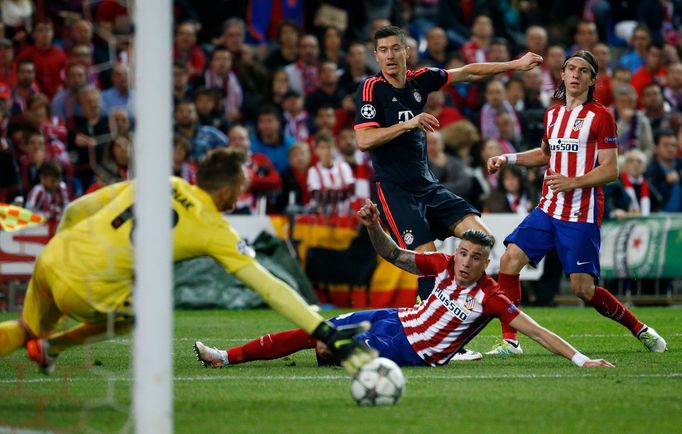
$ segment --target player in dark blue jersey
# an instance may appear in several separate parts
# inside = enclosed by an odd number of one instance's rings
[[[417,251],[436,251],[434,240],[460,235],[468,229],[482,230],[492,235],[480,218],[480,213],[464,200],[441,185],[428,168],[425,132],[438,130],[439,124],[434,116],[423,112],[428,94],[454,82],[470,81],[505,72],[529,70],[542,62],[542,57],[531,52],[514,61],[495,63],[477,63],[450,70],[427,68],[408,71],[406,66],[407,48],[405,32],[399,27],[389,26],[379,29],[375,34],[375,57],[381,68],[381,72],[367,79],[358,88],[356,95],[357,114],[355,128],[358,148],[370,152],[376,175],[376,195],[375,202],[379,204],[383,223],[400,247]],[[419,296],[425,300],[433,286],[433,279],[419,278]]]

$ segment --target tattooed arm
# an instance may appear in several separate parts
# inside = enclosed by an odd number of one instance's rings
[[[361,222],[367,229],[372,243],[377,253],[389,262],[400,268],[413,274],[419,274],[415,259],[416,254],[412,251],[400,248],[383,230],[379,222],[379,212],[377,206],[367,198],[362,208],[358,212],[358,216]]]

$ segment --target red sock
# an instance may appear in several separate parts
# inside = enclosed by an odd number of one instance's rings
[[[520,278],[519,274],[510,275],[512,274],[499,273],[498,278],[498,282],[501,289],[508,298],[519,308],[521,301],[521,293]],[[502,323],[502,338],[508,340],[518,340],[518,334],[515,329],[507,324]]]
[[[304,349],[315,348],[317,341],[301,329],[295,329],[272,334],[267,334],[251,341],[241,346],[228,349],[227,352],[229,364],[236,364],[258,360],[268,360],[280,358]]]
[[[589,303],[602,315],[618,322],[630,330],[634,336],[645,326],[631,312],[628,308],[624,306],[621,302],[606,289],[597,286],[592,299]]]

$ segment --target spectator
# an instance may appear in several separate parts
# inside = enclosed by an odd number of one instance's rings
[[[295,139],[283,133],[279,112],[274,106],[265,106],[261,108],[257,118],[256,130],[251,137],[251,151],[265,154],[272,162],[280,174],[289,166],[288,155],[289,148],[293,145]]]
[[[119,135],[105,145],[102,160],[95,170],[95,175],[96,181],[87,189],[86,193],[90,193],[95,191],[102,187],[129,179],[130,150],[131,146],[130,140],[125,136]]]
[[[67,142],[67,148],[72,157],[74,175],[80,183],[76,188],[80,191],[87,190],[94,180],[94,170],[102,160],[104,147],[111,139],[108,118],[102,113],[100,92],[95,87],[85,87],[79,91],[78,98],[84,115],[71,117],[67,122],[68,131]]]
[[[526,147],[522,143],[522,136],[516,134],[515,121],[513,113],[504,111],[497,112],[495,119],[495,124],[498,130],[498,136],[496,139],[500,147],[502,153],[515,153]]]
[[[542,73],[540,67],[537,66],[529,70],[523,71],[522,76],[525,97],[524,100],[524,110],[543,110],[548,106],[554,93],[549,93],[543,92],[542,77]]]
[[[545,28],[541,26],[537,25],[527,27],[525,34],[525,47],[526,51],[535,53],[540,55],[545,56],[547,48],[548,38],[547,32]]]
[[[486,15],[479,15],[474,18],[471,28],[471,39],[460,48],[460,52],[463,58],[465,63],[470,63],[485,62],[489,60],[488,53],[489,46],[492,40],[493,34],[493,29],[492,20]]]
[[[69,64],[81,64],[86,68],[87,74],[87,84],[101,88],[107,88],[111,86],[110,70],[102,71],[102,75],[106,75],[106,86],[104,86],[100,83],[99,76],[100,74],[98,69],[93,65],[92,50],[91,45],[79,44],[74,46],[68,54],[67,63],[67,68]],[[60,75],[60,79],[64,81],[66,74],[64,70]]]
[[[268,157],[264,154],[250,151],[251,146],[248,131],[242,125],[233,125],[228,132],[229,146],[245,153],[247,157],[245,167],[248,176],[246,185],[238,199],[235,211],[248,214],[262,214],[258,211],[259,207],[258,203],[261,197],[265,197],[270,196],[270,199],[274,199],[274,193],[281,188],[282,182],[279,174]],[[266,211],[262,207],[260,211]]]
[[[486,89],[486,102],[481,110],[480,118],[481,130],[481,137],[484,139],[490,138],[494,139],[499,137],[499,132],[495,122],[495,118],[499,112],[504,111],[513,113],[515,121],[515,135],[520,137],[521,133],[520,124],[518,118],[513,110],[513,108],[506,98],[506,94],[504,86],[500,80],[494,79],[488,82]]]
[[[336,113],[333,107],[325,105],[319,107],[316,113],[314,121],[315,134],[326,133],[335,136],[338,130],[336,124]],[[309,137],[309,143],[314,143],[314,135]]]
[[[80,64],[69,64],[66,69],[66,87],[62,88],[52,99],[51,110],[52,115],[65,122],[73,116],[83,116],[83,110],[79,102],[79,94],[82,89],[86,87],[87,83],[86,67]]]
[[[336,72],[337,68],[336,64],[328,61],[320,63],[318,75],[319,79],[319,84],[317,88],[306,96],[305,101],[306,111],[309,113],[316,113],[319,107],[324,106],[330,106],[336,109],[340,108],[344,94],[338,85],[339,77]]]
[[[672,129],[679,119],[679,113],[676,114],[671,112],[669,104],[663,99],[663,95],[660,87],[656,83],[651,83],[643,87],[640,100],[642,104],[642,111],[644,115],[650,122],[653,135],[656,136],[661,129]]]
[[[10,110],[12,114],[17,114],[23,112],[26,108],[27,99],[32,95],[41,92],[35,82],[35,66],[32,60],[28,59],[22,59],[17,62],[16,84],[12,90],[12,102]]]
[[[439,132],[432,132],[426,134],[428,161],[429,168],[439,182],[446,188],[464,199],[468,201],[473,185],[475,181],[469,170],[460,159],[444,153],[444,145],[442,137]]]
[[[6,85],[13,86],[16,82],[16,76],[14,66],[14,50],[12,41],[3,37],[4,38],[0,38],[0,83],[5,83]]]
[[[440,27],[433,27],[426,33],[426,42],[427,42],[425,51],[420,56],[425,63],[433,67],[441,68],[445,68],[448,60],[448,55],[447,48],[448,42],[445,31]]]
[[[361,151],[357,148],[355,133],[351,126],[340,130],[338,136],[337,145],[339,155],[351,168],[355,181],[355,189],[351,205],[354,210],[358,210],[364,202],[364,199],[370,198],[370,182],[373,180],[374,172],[369,154]]]
[[[636,109],[637,101],[637,96],[632,86],[622,86],[614,90],[615,106],[614,115],[617,126],[618,138],[619,154],[623,154],[630,149],[637,148],[644,152],[647,157],[651,155],[653,147],[653,136],[650,122],[642,112]]]
[[[181,178],[193,185],[196,183],[196,174],[197,168],[196,164],[190,161],[191,149],[191,144],[185,137],[175,134],[173,140],[173,175]]]
[[[493,38],[491,41],[489,51],[489,61],[494,62],[505,62],[511,60],[507,41],[503,38]],[[503,73],[498,76],[505,83],[507,80],[513,74],[510,70],[509,72]]]
[[[277,69],[272,74],[268,86],[265,91],[264,105],[271,105],[280,108],[283,102],[284,95],[291,90],[289,85],[288,74],[282,69]]]
[[[175,133],[183,137],[189,141],[191,145],[191,161],[197,163],[211,150],[228,144],[227,136],[214,127],[210,126],[203,126],[198,123],[198,117],[195,104],[190,101],[182,101],[176,105],[174,114],[175,126]]]
[[[174,61],[181,62],[187,65],[190,77],[198,76],[203,72],[206,61],[203,50],[196,43],[197,39],[196,34],[197,28],[197,24],[193,22],[183,22],[177,25],[175,35],[173,49],[173,55]]]
[[[0,5],[0,11],[2,16],[2,20],[4,28],[4,33],[18,43],[23,42],[26,38],[26,29],[31,29],[31,18],[34,12],[33,2],[29,0],[3,0]]]
[[[224,99],[224,110],[226,118],[230,121],[238,121],[241,117],[240,108],[243,102],[243,91],[240,81],[232,70],[233,62],[233,57],[231,52],[224,46],[217,46],[214,49],[210,59],[209,66],[204,73],[193,81],[193,88],[197,89],[201,87],[205,87],[211,89],[216,88],[220,90]]]
[[[647,158],[639,149],[632,149],[625,154],[625,163],[617,181],[606,186],[604,192],[606,201],[605,214],[614,219],[622,220],[629,216],[636,215],[649,216],[652,210],[658,210],[661,195],[649,183],[643,175],[647,167]]]
[[[518,166],[506,166],[500,169],[497,188],[491,190],[490,194],[485,201],[484,208],[487,212],[496,213],[514,213],[524,215],[529,214],[536,205],[537,198],[528,185],[525,175]]]
[[[276,210],[279,212],[294,212],[302,210],[304,205],[309,202],[309,196],[307,188],[307,172],[311,162],[311,158],[309,145],[305,142],[296,142],[289,150],[288,156],[289,166],[281,173],[282,185],[282,190],[277,200]]]
[[[52,21],[48,19],[41,19],[35,25],[33,32],[34,44],[26,47],[19,53],[18,60],[28,59],[32,60],[35,66],[36,82],[41,91],[51,98],[55,95],[61,84],[60,73],[66,64],[66,57],[63,51],[53,45],[53,41],[54,33]]]
[[[310,211],[327,215],[344,215],[350,213],[350,199],[355,190],[354,185],[355,181],[350,166],[342,159],[334,158],[335,149],[333,136],[326,134],[318,134],[315,139],[315,151],[318,161],[308,170],[307,179],[307,185],[310,196],[310,200],[307,205]]]
[[[183,63],[179,62],[173,62],[173,93],[174,105],[177,105],[181,101],[188,99],[190,94],[189,79],[189,74],[187,66]]]
[[[364,44],[358,42],[354,42],[349,45],[346,61],[346,66],[339,80],[339,85],[345,94],[354,94],[358,85],[366,78],[373,74],[372,70],[369,68],[367,60],[367,50]]]
[[[113,67],[112,74],[112,87],[102,92],[103,111],[108,114],[113,108],[123,108],[127,111],[129,118],[134,118],[134,92],[130,87],[129,68],[126,64],[118,63]]]
[[[284,67],[289,64],[294,62],[298,58],[299,42],[301,30],[296,23],[288,20],[284,20],[279,23],[278,45],[270,52],[265,61],[265,65],[270,71]]]
[[[509,102],[512,106],[516,112],[521,113],[525,108],[525,92],[524,83],[522,79],[517,76],[512,76],[505,84],[506,97]]]
[[[667,70],[666,85],[663,90],[663,95],[665,99],[670,105],[672,111],[677,112],[682,111],[682,62],[675,62],[668,65]]]
[[[569,56],[579,50],[586,50],[592,52],[594,47],[599,41],[599,37],[596,24],[592,21],[580,19],[577,24],[576,29],[573,35],[574,41],[574,45],[570,47],[566,54]]]
[[[50,117],[49,106],[49,102],[46,96],[39,93],[31,95],[28,99],[28,107],[21,116],[21,119],[17,120],[23,127],[34,128],[42,132],[45,145],[47,159],[56,160],[64,169],[69,176],[71,163],[70,158],[66,150],[65,143],[67,136],[67,130],[65,124],[58,119]]]
[[[557,45],[553,45],[548,48],[544,63],[541,65],[542,73],[542,91],[547,94],[553,95],[558,86],[561,81],[561,74],[566,57],[564,47]]]
[[[474,177],[476,178],[476,185],[471,189],[475,192],[479,194],[478,200],[474,200],[472,204],[478,209],[482,209],[484,203],[491,191],[498,187],[499,172],[490,174],[485,163],[490,157],[501,155],[499,143],[493,139],[484,139],[476,145],[472,151],[473,160],[471,165]]]
[[[318,65],[319,47],[317,38],[312,35],[306,35],[301,38],[299,50],[299,58],[294,62],[285,67],[285,71],[287,75],[290,89],[306,96],[314,91],[319,86],[318,73]]]
[[[629,69],[621,66],[613,68],[613,73],[611,79],[611,83],[612,92],[613,94],[618,87],[627,86],[631,86],[631,82],[632,74]]]
[[[612,105],[614,101],[611,84],[611,77],[612,71],[610,67],[611,57],[611,52],[608,45],[601,43],[597,43],[592,52],[598,63],[599,69],[599,73],[595,81],[595,86],[594,99],[601,104],[607,107]]]
[[[125,108],[120,107],[112,110],[109,114],[109,127],[113,137],[121,136],[130,137],[132,133],[131,121]]]
[[[308,111],[304,109],[303,97],[299,94],[293,91],[289,91],[284,95],[282,103],[284,124],[284,133],[292,137],[297,141],[307,141],[310,134],[308,125],[309,119]]]
[[[69,203],[69,197],[67,192],[66,185],[61,179],[62,173],[61,167],[55,162],[49,161],[45,161],[38,170],[40,182],[30,190],[26,203],[26,208],[42,215],[50,222],[58,222],[61,218],[63,211]]]
[[[639,97],[644,86],[650,83],[656,83],[661,86],[665,86],[666,69],[663,63],[663,47],[659,44],[650,44],[647,50],[645,58],[645,62],[643,66],[633,74],[631,82]]]
[[[425,105],[424,111],[436,117],[439,122],[440,128],[443,128],[459,120],[463,119],[463,117],[457,108],[451,107],[445,105],[445,96],[443,91],[436,91],[429,94]]]
[[[440,131],[445,145],[445,152],[460,159],[465,165],[470,166],[471,159],[471,149],[480,139],[479,131],[473,123],[468,120],[461,120],[450,125]]]
[[[111,56],[108,42],[104,40],[101,36],[93,34],[92,23],[85,19],[77,19],[71,26],[69,38],[64,41],[64,49],[70,51],[77,45],[84,45],[89,46],[93,60],[92,63],[96,65],[109,63],[111,60]]]
[[[330,62],[338,66],[342,69],[346,66],[345,63],[346,54],[342,48],[343,33],[338,27],[329,26],[324,30],[322,42],[322,49],[320,57],[322,62]]]
[[[632,49],[621,56],[618,64],[629,69],[632,74],[638,71],[642,67],[644,66],[646,55],[648,48],[651,43],[651,35],[647,25],[641,24],[634,28],[630,41],[630,45]]]
[[[670,212],[682,212],[682,158],[677,156],[679,144],[673,131],[669,130],[664,130],[659,133],[656,140],[656,145],[654,151],[654,157],[647,167],[645,177],[661,196],[661,211]]]
[[[28,128],[23,131],[21,142],[18,145],[18,153],[17,157],[19,165],[19,171],[23,193],[27,194],[32,188],[40,183],[39,169],[47,160],[46,156],[44,138],[39,130],[32,128]]]
[[[199,124],[202,125],[214,127],[224,133],[227,133],[229,126],[227,119],[221,115],[221,111],[217,107],[217,103],[223,100],[220,90],[216,89],[199,88],[195,93],[195,105],[197,112]]]
[[[406,65],[408,69],[415,69],[421,60],[417,41],[413,38],[408,36],[406,39],[407,45],[407,50]],[[370,75],[374,74],[379,71],[379,67],[375,59],[370,57],[368,60],[368,67],[372,72]],[[365,50],[371,53],[374,50],[367,50],[367,45]]]

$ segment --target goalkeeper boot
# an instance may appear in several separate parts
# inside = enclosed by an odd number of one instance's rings
[[[201,362],[204,367],[221,367],[229,364],[227,353],[226,351],[218,349],[214,347],[209,347],[199,341],[196,341],[193,347],[198,360]]]
[[[460,348],[451,359],[453,361],[476,361],[482,359],[482,353],[470,350],[464,348]]]
[[[667,344],[665,340],[651,327],[645,326],[637,335],[637,337],[645,346],[650,352],[662,352],[667,351]]]
[[[29,340],[26,344],[27,353],[29,358],[38,364],[41,372],[49,376],[54,371],[57,355],[49,355],[49,342],[45,339],[36,338]]]
[[[523,353],[523,351],[518,341],[504,339],[494,346],[491,351],[484,353],[487,355],[519,355]]]

